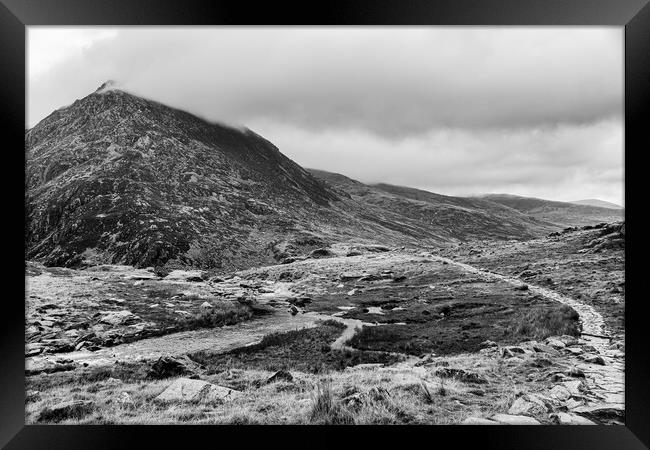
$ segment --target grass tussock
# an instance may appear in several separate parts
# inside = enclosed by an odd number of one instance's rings
[[[352,412],[342,405],[341,401],[334,395],[330,382],[323,382],[318,385],[314,396],[312,409],[311,409],[309,421],[313,424],[332,425],[347,425],[356,423]]]
[[[580,332],[579,319],[578,313],[571,307],[564,305],[552,308],[544,307],[533,308],[529,310],[522,315],[513,323],[508,331],[513,335],[522,337],[526,339],[533,339],[540,340],[555,335],[567,335],[578,336]]]
[[[221,305],[217,308],[208,309],[189,317],[178,319],[178,328],[181,330],[190,330],[202,328],[210,328],[219,327],[227,325],[233,325],[243,321],[253,318],[253,312],[250,307],[238,304],[231,304],[229,305]]]

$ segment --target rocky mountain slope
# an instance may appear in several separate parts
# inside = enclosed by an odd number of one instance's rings
[[[542,221],[537,215],[489,200],[448,197],[414,189],[386,185],[368,186],[343,176],[320,171],[307,171],[281,153],[274,145],[252,131],[209,122],[188,113],[127,93],[104,83],[97,91],[49,115],[25,134],[26,169],[25,188],[25,239],[26,259],[40,261],[46,265],[72,267],[106,263],[175,268],[186,266],[227,271],[289,260],[338,242],[395,246],[443,246],[454,242],[480,239],[517,240],[530,239],[559,229],[559,225]]]
[[[48,265],[76,265],[87,259],[146,266],[177,260],[201,266],[218,266],[224,262],[246,261],[246,265],[272,258],[278,235],[293,236],[304,245],[320,242],[307,232],[315,223],[326,230],[332,203],[341,200],[337,195],[284,155],[272,144],[253,132],[210,123],[182,111],[117,90],[103,86],[94,93],[54,112],[26,133],[26,258],[43,260]],[[342,222],[341,212],[333,214],[335,222]],[[359,225],[348,219],[343,222],[352,226]]]
[[[585,204],[581,205],[573,203],[555,201],[504,194],[489,194],[479,198],[503,205],[521,212],[531,217],[539,220],[549,222],[561,226],[580,226],[593,225],[600,223],[612,222],[623,220],[624,216],[624,210]]]

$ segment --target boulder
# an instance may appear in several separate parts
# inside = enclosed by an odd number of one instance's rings
[[[496,347],[499,345],[495,342],[490,340],[487,340],[480,343],[480,347],[483,348]]]
[[[200,306],[200,308],[205,309],[209,309],[213,308],[213,305],[210,303],[206,301],[207,302],[203,302]]]
[[[278,370],[274,375],[267,379],[266,383],[269,384],[278,381],[284,381],[289,382],[293,381],[293,377],[290,372],[289,372],[285,370]]]
[[[179,378],[172,383],[160,394],[154,399],[161,402],[197,402],[202,400],[211,401],[217,400],[222,401],[234,398],[240,395],[240,392],[227,388],[209,383],[205,381],[186,378]]]
[[[564,381],[562,384],[569,392],[571,396],[577,396],[581,394],[582,386],[582,381],[578,380],[573,380],[569,381]]]

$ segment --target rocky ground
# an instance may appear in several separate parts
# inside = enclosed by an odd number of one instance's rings
[[[546,238],[502,245],[478,242],[440,250],[341,244],[321,248],[282,264],[241,271],[222,278],[199,272],[176,271],[161,277],[152,269],[135,269],[125,266],[97,266],[82,270],[46,268],[35,263],[27,263],[26,421],[30,423],[388,423],[549,424],[624,423],[623,252],[624,227],[619,224],[586,229],[572,229]]]

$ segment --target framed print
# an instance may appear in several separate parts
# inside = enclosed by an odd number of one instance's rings
[[[9,448],[122,448],[143,445],[172,447],[199,440],[321,442],[329,447],[349,437],[372,441],[418,439],[492,448],[648,448],[648,360],[642,281],[631,269],[641,266],[642,220],[635,219],[639,157],[647,145],[649,7],[642,1],[355,2],[296,9],[274,3],[256,8],[231,2],[4,1],[2,8],[2,101],[9,174],[23,177],[24,196],[8,185],[6,199],[24,221],[23,269],[6,277],[20,288],[5,301],[2,444]]]

